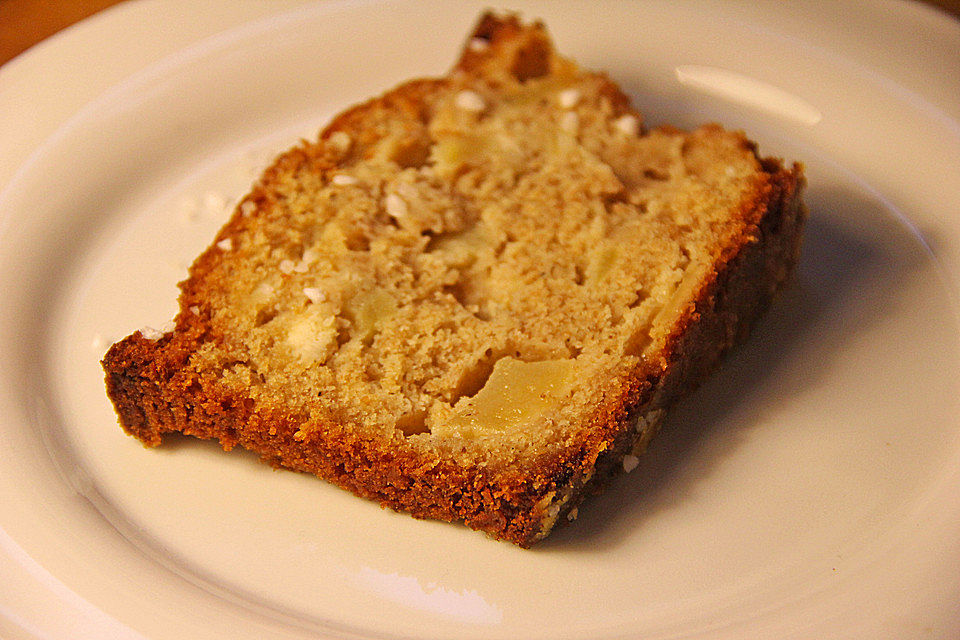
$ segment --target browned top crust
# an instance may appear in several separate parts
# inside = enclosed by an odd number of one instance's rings
[[[724,352],[744,335],[788,277],[797,259],[805,211],[801,201],[802,168],[759,157],[745,135],[712,124],[688,133],[668,127],[647,131],[625,95],[605,75],[588,72],[556,54],[543,26],[488,14],[482,17],[449,76],[410,82],[339,115],[319,136],[284,153],[266,171],[183,281],[175,330],[153,340],[137,332],[114,345],[103,359],[108,393],[126,431],[154,447],[168,431],[250,448],[275,465],[310,472],[381,504],[425,517],[456,521],[525,547],[542,538],[593,486],[621,467],[624,455],[642,450],[669,404],[702,380]]]

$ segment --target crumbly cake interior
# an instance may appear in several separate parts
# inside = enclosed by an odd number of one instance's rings
[[[761,172],[751,145],[741,136],[711,126],[687,133],[667,129],[644,132],[639,117],[602,75],[585,72],[554,56],[423,83],[418,102],[397,95],[390,117],[367,113],[364,134],[346,134],[349,122],[335,123],[319,141],[279,160],[266,187],[250,195],[199,265],[208,270],[200,284],[184,292],[184,312],[209,316],[210,336],[187,365],[260,406],[283,407],[302,418],[301,437],[323,422],[346,424],[367,433],[475,461],[516,460],[539,455],[583,429],[612,383],[654,352],[691,294],[689,288],[718,257],[713,253],[744,226],[731,216],[755,193]]]

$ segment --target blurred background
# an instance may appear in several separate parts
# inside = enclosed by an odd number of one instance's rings
[[[78,21],[118,3],[123,0],[0,0],[0,66],[34,44],[48,37]],[[933,6],[960,19],[960,0],[915,0]]]

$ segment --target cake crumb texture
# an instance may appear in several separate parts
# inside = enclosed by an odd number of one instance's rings
[[[103,360],[108,390],[125,430],[153,447],[173,431],[253,450],[273,464],[316,474],[364,497],[417,516],[456,521],[525,547],[546,536],[560,515],[574,514],[582,497],[611,474],[632,469],[667,407],[711,370],[722,353],[743,336],[790,274],[799,252],[803,217],[801,168],[762,158],[746,136],[711,124],[689,132],[666,127],[647,130],[626,96],[603,74],[586,71],[556,53],[543,26],[489,14],[482,17],[448,77],[411,81],[338,116],[314,142],[305,142],[276,158],[181,284],[180,311],[174,331],[160,335],[138,332],[114,345]]]

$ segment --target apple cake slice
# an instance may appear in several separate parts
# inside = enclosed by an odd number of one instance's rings
[[[459,62],[445,78],[412,81],[337,116],[315,142],[305,142],[277,157],[188,273],[173,331],[161,335],[137,332],[112,346],[103,361],[107,388],[125,430],[153,447],[170,431],[218,440],[226,450],[240,444],[270,463],[318,475],[357,494],[418,517],[456,521],[526,547],[540,539],[593,488],[619,469],[632,466],[668,407],[712,369],[720,356],[746,332],[790,274],[798,256],[804,216],[801,168],[762,158],[745,135],[710,125],[688,132],[666,127],[647,131],[625,95],[605,75],[584,70],[556,53],[542,25],[486,14],[469,39]]]

